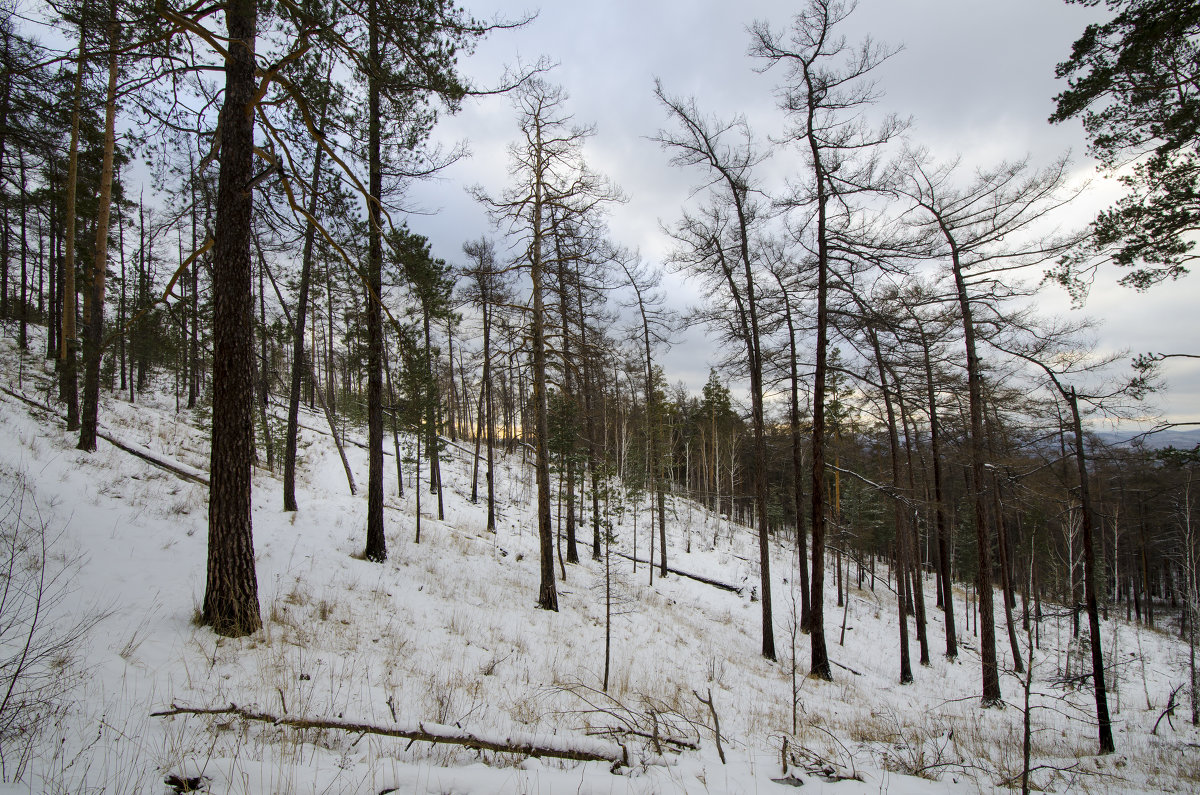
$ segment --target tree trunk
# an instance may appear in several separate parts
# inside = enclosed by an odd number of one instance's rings
[[[383,562],[387,556],[383,516],[383,468],[382,365],[383,349],[381,303],[382,281],[382,233],[381,218],[382,186],[380,96],[379,79],[373,68],[368,75],[369,196],[367,200],[368,229],[368,278],[365,292],[368,340],[368,489],[367,538],[364,556],[368,561]],[[369,63],[377,66],[381,59],[377,19],[377,0],[368,3]]]
[[[932,359],[928,341],[922,332],[922,340],[930,430],[931,460],[933,476],[937,541],[939,557],[938,563],[940,572],[941,600],[944,611],[944,620],[947,658],[952,660],[957,658],[957,644],[950,559],[949,524],[947,520],[943,479],[941,464],[940,425],[938,418],[935,386],[932,367]]]
[[[1100,754],[1112,753],[1115,748],[1107,702],[1098,608],[1095,584],[1095,559],[1093,539],[1093,520],[1083,435],[1076,393],[1072,386],[1067,396],[1072,413],[1075,439],[1075,452],[1079,474],[1084,552],[1084,586],[1090,633],[1093,681],[1097,713]]]
[[[909,540],[903,503],[896,494],[893,498],[893,507],[895,531],[897,604],[898,616],[900,667],[900,684],[908,684],[913,682],[910,658],[907,619],[908,611],[906,586],[909,556],[908,552]],[[872,345],[877,367],[886,413],[892,481],[893,488],[898,491],[900,486],[900,468],[898,432],[891,391],[888,385],[888,379],[877,334],[873,328],[868,327],[866,331]]]
[[[922,559],[917,511],[913,508],[907,512],[908,523],[912,553],[911,566],[913,599],[920,658],[919,664],[927,667],[931,665],[929,649],[924,592]],[[893,373],[901,425],[905,435],[906,470],[909,495],[916,495],[913,455],[913,439],[915,435],[915,421],[913,425],[914,431],[910,433],[909,417],[901,391],[901,380]]]
[[[824,604],[823,600],[826,521],[825,492],[825,407],[828,339],[828,251],[826,209],[825,178],[820,167],[820,151],[811,133],[809,137],[816,170],[818,242],[817,326],[812,427],[812,468],[811,495],[812,555],[810,645],[810,674],[830,682],[832,675],[824,632]]]
[[[532,338],[533,394],[535,459],[535,467],[537,487],[537,509],[540,555],[540,584],[537,604],[540,609],[558,611],[558,606],[554,572],[554,530],[551,518],[551,491],[549,475],[549,433],[544,326],[545,309],[544,304],[543,222],[544,158],[541,123],[540,118],[536,124],[534,199],[531,210],[532,216],[533,237],[530,258],[533,299]]]
[[[568,286],[566,262],[556,233],[556,255],[559,274],[559,307],[562,329],[562,355],[564,362],[564,380],[563,385],[564,397],[575,409],[578,396],[575,389],[574,362],[571,357],[568,305],[567,300]],[[576,475],[574,450],[577,438],[572,433],[571,442],[571,449],[566,451],[565,474],[567,500],[566,505],[566,561],[570,563],[578,563],[579,557],[577,548],[575,510],[575,481]]]
[[[487,531],[495,533],[494,456],[494,430],[493,391],[491,379],[491,354],[490,347],[492,308],[485,304],[484,331],[484,344],[483,385],[486,393],[485,402],[486,409],[485,426],[487,453],[486,482],[487,486]]]
[[[27,271],[27,261],[29,249],[27,236],[28,200],[27,179],[25,161],[25,153],[23,149],[18,151],[20,181],[21,243],[19,303],[19,321],[18,346],[21,351],[28,351],[28,329],[29,299],[27,285],[28,276]],[[39,235],[39,252],[40,250],[40,233]]]
[[[188,393],[187,408],[192,409],[196,408],[199,390],[199,324],[200,320],[199,305],[199,262],[193,262],[190,268],[190,331],[187,356],[189,377],[187,387]],[[194,172],[190,178],[192,189],[192,200],[191,219],[192,229],[191,242],[193,251],[197,249],[198,243],[196,216],[196,203],[195,178]]]
[[[588,469],[591,480],[592,524],[593,533],[592,552],[593,561],[601,558],[601,541],[599,495],[599,466],[597,446],[597,433],[594,410],[592,357],[588,353],[586,324],[584,314],[583,293],[581,289],[576,292],[582,366],[585,424],[587,439],[587,453]]]
[[[115,141],[115,115],[118,72],[117,53],[119,35],[116,0],[110,0],[108,27],[109,40],[108,73],[105,106],[105,128],[96,234],[95,254],[84,307],[84,366],[85,370],[82,418],[78,448],[87,451],[95,451],[98,411],[108,247],[108,235],[111,213]]]
[[[251,520],[251,469],[253,453],[253,403],[252,303],[250,249],[252,201],[253,115],[257,0],[232,0],[224,7],[230,43],[226,66],[226,89],[220,120],[222,136],[213,264],[214,340],[213,398],[207,581],[202,614],[204,622],[220,635],[237,636],[250,634],[260,627]]]
[[[971,460],[970,469],[970,489],[973,502],[978,554],[978,568],[977,575],[982,688],[982,702],[985,707],[1000,705],[1002,700],[996,655],[992,581],[991,534],[987,519],[984,499],[983,412],[982,379],[977,351],[971,304],[957,250],[951,241],[953,270],[964,332],[964,342],[966,351],[969,394],[970,431],[969,448]]]
[[[306,320],[308,313],[309,291],[316,232],[315,220],[321,180],[321,170],[324,150],[317,146],[312,170],[308,211],[309,217],[306,222],[297,302],[292,325],[293,343],[293,355],[285,445],[285,454],[283,480],[284,511],[297,511],[295,484],[297,458],[298,416],[303,375],[306,361],[305,332]],[[318,135],[323,138],[328,102],[322,102],[318,124]]]
[[[75,252],[77,213],[76,209],[79,148],[79,132],[82,111],[83,77],[87,62],[87,55],[85,31],[88,7],[85,1],[81,10],[79,44],[72,109],[66,193],[64,245],[63,284],[61,293],[62,311],[60,390],[60,398],[67,403],[67,427],[70,432],[80,429],[78,393],[77,354],[78,341],[76,328],[77,292],[75,281]]]
[[[809,578],[806,531],[804,516],[803,458],[799,414],[799,382],[796,338],[790,297],[780,281],[784,301],[785,317],[788,331],[790,392],[789,423],[792,447],[793,492],[796,515],[796,540],[801,593],[801,607],[800,624],[804,632],[811,630],[811,599]]]

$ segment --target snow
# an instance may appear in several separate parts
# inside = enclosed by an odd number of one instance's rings
[[[789,769],[809,793],[934,793],[998,789],[1021,768],[1021,679],[1008,671],[1001,678],[1009,709],[980,709],[977,640],[963,628],[961,592],[958,623],[963,649],[956,663],[943,658],[942,623],[926,586],[932,667],[919,667],[913,632],[914,685],[899,686],[895,600],[880,578],[874,591],[852,588],[845,647],[837,645],[843,616],[827,574],[826,636],[834,662],[835,682],[807,680],[808,638],[796,633],[799,727],[790,733],[794,561],[785,538],[771,550],[778,663],[761,659],[755,538],[687,502],[675,501],[668,528],[671,566],[745,588],[742,596],[675,575],[649,583],[647,566],[612,557],[624,601],[614,625],[611,700],[599,692],[603,672],[604,606],[597,584],[604,574],[585,543],[559,588],[559,614],[535,610],[538,574],[533,480],[519,453],[497,459],[498,531],[485,532],[486,506],[470,504],[470,445],[447,448],[445,521],[436,520],[436,499],[424,493],[421,544],[416,544],[410,467],[403,498],[396,496],[394,458],[385,467],[387,563],[364,562],[365,496],[352,497],[320,414],[302,417],[297,513],[283,513],[280,477],[255,469],[253,523],[263,631],[244,639],[222,639],[195,622],[205,582],[207,490],[101,441],[95,454],[80,452],[65,427],[8,395],[0,395],[0,486],[6,495],[23,476],[40,517],[58,535],[50,564],[69,575],[66,595],[51,619],[56,626],[91,615],[98,619],[62,670],[72,684],[64,715],[45,728],[22,780],[0,784],[0,795],[22,792],[168,792],[166,776],[203,776],[208,792],[308,792],[549,793],[791,792],[779,760],[782,737],[819,767],[862,779],[831,782],[799,765]],[[1111,695],[1118,753],[1096,756],[1091,692],[1058,687],[1070,631],[1066,618],[1045,621],[1034,661],[1034,762],[1037,787],[1102,792],[1194,791],[1200,778],[1200,736],[1183,713],[1149,733],[1173,688],[1186,680],[1186,647],[1174,635],[1128,624],[1114,615],[1102,630],[1118,675]],[[396,727],[438,724],[457,733],[611,750],[618,741],[630,751],[630,765],[538,759],[329,730],[300,730],[225,716],[150,717],[174,704],[220,708],[233,703],[267,713]],[[208,465],[204,411],[176,413],[173,396],[164,394],[133,404],[105,393],[101,422],[113,437],[202,477]],[[0,340],[2,385],[43,402],[53,391],[41,357],[20,356],[9,339]],[[663,734],[699,743],[699,749],[657,752],[648,740],[593,732],[633,722],[649,727],[658,713]],[[726,765],[717,757],[708,710],[696,699],[710,690],[719,716]],[[352,444],[346,448],[357,482],[366,484],[366,451]],[[617,527],[620,551],[633,553],[629,512]],[[646,557],[647,515],[638,521],[638,557]],[[997,633],[1003,663],[1008,653],[1005,632]]]

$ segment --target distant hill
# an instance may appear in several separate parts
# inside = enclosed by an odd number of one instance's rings
[[[1099,439],[1110,445],[1120,445],[1129,444],[1132,440],[1140,438],[1145,440],[1144,444],[1152,449],[1160,449],[1170,447],[1182,449],[1191,449],[1200,444],[1200,428],[1189,430],[1170,429],[1144,436],[1140,432],[1124,431],[1102,431],[1095,434]]]

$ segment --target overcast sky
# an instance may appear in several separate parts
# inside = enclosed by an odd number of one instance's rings
[[[667,154],[649,138],[668,123],[653,95],[653,80],[660,77],[669,94],[695,96],[702,110],[722,116],[743,113],[762,139],[779,133],[783,122],[773,100],[776,75],[754,73],[745,28],[757,18],[784,27],[799,3],[753,0],[738,3],[673,0],[602,0],[590,3],[556,2],[540,7],[504,0],[466,0],[465,5],[476,17],[516,17],[535,9],[539,17],[523,30],[495,34],[461,65],[477,81],[484,84],[504,65],[546,56],[559,65],[547,76],[569,92],[568,109],[579,123],[596,125],[596,134],[586,148],[590,165],[622,186],[630,201],[612,212],[610,224],[615,242],[639,250],[648,261],[661,264],[671,247],[659,226],[676,220],[697,181],[698,173],[671,168]],[[961,154],[967,164],[984,166],[1027,156],[1040,165],[1071,149],[1080,176],[1092,170],[1078,121],[1052,127],[1046,121],[1059,87],[1052,70],[1096,11],[1051,0],[863,0],[842,31],[852,43],[866,36],[903,48],[878,75],[884,93],[878,112],[914,117],[909,137],[944,159]],[[412,196],[433,214],[409,219],[410,226],[431,238],[436,255],[460,263],[462,241],[493,233],[483,210],[466,195],[465,186],[478,183],[495,195],[507,182],[505,146],[516,137],[515,111],[505,97],[470,102],[459,115],[442,120],[435,134],[448,142],[467,138],[474,155],[450,168],[439,181],[418,186]],[[1104,319],[1099,345],[1109,350],[1195,352],[1200,275],[1141,294],[1115,285],[1121,274],[1111,268],[1101,272],[1083,312]],[[662,358],[669,379],[698,390],[719,355],[695,329]],[[1184,361],[1166,368],[1170,390],[1157,401],[1172,420],[1200,420],[1200,363]],[[1097,181],[1068,221],[1084,222],[1116,195],[1113,187]],[[671,276],[670,295],[681,307],[698,299],[689,284]],[[1071,312],[1064,296],[1049,290],[1039,303],[1045,312]]]

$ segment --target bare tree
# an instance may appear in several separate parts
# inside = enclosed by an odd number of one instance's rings
[[[753,435],[753,481],[758,528],[762,624],[762,656],[772,661],[776,658],[772,612],[767,505],[762,339],[754,273],[757,258],[751,252],[751,232],[758,218],[761,191],[754,184],[754,170],[765,157],[755,145],[748,123],[741,117],[728,121],[704,117],[693,99],[672,98],[657,81],[655,94],[679,129],[674,132],[660,131],[655,139],[672,153],[672,164],[700,168],[709,182],[711,203],[706,219],[686,214],[673,234],[684,250],[678,253],[676,260],[717,275],[735,308],[733,321],[747,354]]]
[[[668,574],[665,517],[665,486],[661,463],[661,412],[656,393],[652,352],[654,348],[670,344],[670,337],[676,323],[674,313],[666,307],[666,297],[660,288],[662,272],[652,268],[640,260],[623,257],[618,260],[633,294],[630,305],[638,311],[638,324],[634,334],[638,337],[644,355],[645,371],[646,430],[648,442],[647,464],[651,494],[657,501],[660,576],[664,577]],[[651,569],[655,563],[650,560]]]
[[[984,486],[985,453],[983,381],[978,349],[977,315],[1022,289],[1011,281],[1021,272],[1052,262],[1078,244],[1081,235],[1037,235],[1038,225],[1071,198],[1064,194],[1068,163],[1062,158],[1043,171],[1031,173],[1026,162],[1004,163],[991,170],[978,172],[966,189],[956,187],[956,163],[934,168],[920,152],[908,154],[905,181],[897,188],[911,199],[920,215],[913,214],[912,223],[929,234],[934,253],[949,265],[955,287],[954,297],[962,323],[968,378],[970,481],[976,531],[983,705],[992,706],[1002,703],[995,645],[991,545],[995,533],[989,522]]]
[[[582,157],[582,146],[594,130],[572,124],[572,117],[565,112],[566,96],[562,89],[539,79],[531,79],[519,88],[514,97],[522,139],[509,147],[513,185],[498,198],[492,198],[481,188],[473,189],[476,197],[490,208],[491,215],[522,242],[521,263],[529,269],[532,295],[529,316],[529,335],[532,361],[535,462],[540,558],[539,608],[556,611],[558,606],[554,575],[554,527],[551,516],[546,324],[547,260],[552,257],[551,239],[552,212],[562,217],[579,216],[620,198],[620,194],[607,180],[591,171]]]
[[[878,181],[875,151],[901,130],[905,124],[889,116],[878,129],[869,128],[861,113],[878,98],[870,74],[895,52],[868,39],[852,49],[834,30],[855,10],[853,5],[834,0],[811,0],[794,18],[786,34],[761,21],[753,23],[750,54],[765,61],[764,71],[780,64],[785,70],[781,88],[781,106],[792,121],[788,136],[807,155],[810,172],[783,203],[789,208],[808,210],[802,228],[813,222],[816,275],[816,343],[812,414],[812,491],[811,674],[827,680],[832,677],[824,633],[823,591],[826,532],[825,480],[826,476],[826,394],[827,386],[831,257],[836,253],[834,224],[847,225],[852,211],[849,201],[854,194],[873,191]]]
[[[1001,349],[1030,363],[1043,373],[1056,396],[1067,405],[1073,438],[1073,456],[1076,463],[1083,552],[1083,576],[1084,598],[1088,617],[1093,686],[1095,699],[1100,754],[1113,753],[1115,746],[1107,699],[1096,581],[1097,565],[1095,548],[1096,520],[1090,486],[1080,407],[1080,399],[1107,412],[1120,412],[1121,403],[1140,400],[1154,387],[1154,361],[1144,358],[1137,359],[1132,377],[1082,395],[1068,381],[1102,369],[1116,360],[1116,356],[1095,358],[1083,355],[1071,344],[1078,336],[1080,327],[1062,326],[1023,330],[1025,339],[1005,346]]]

